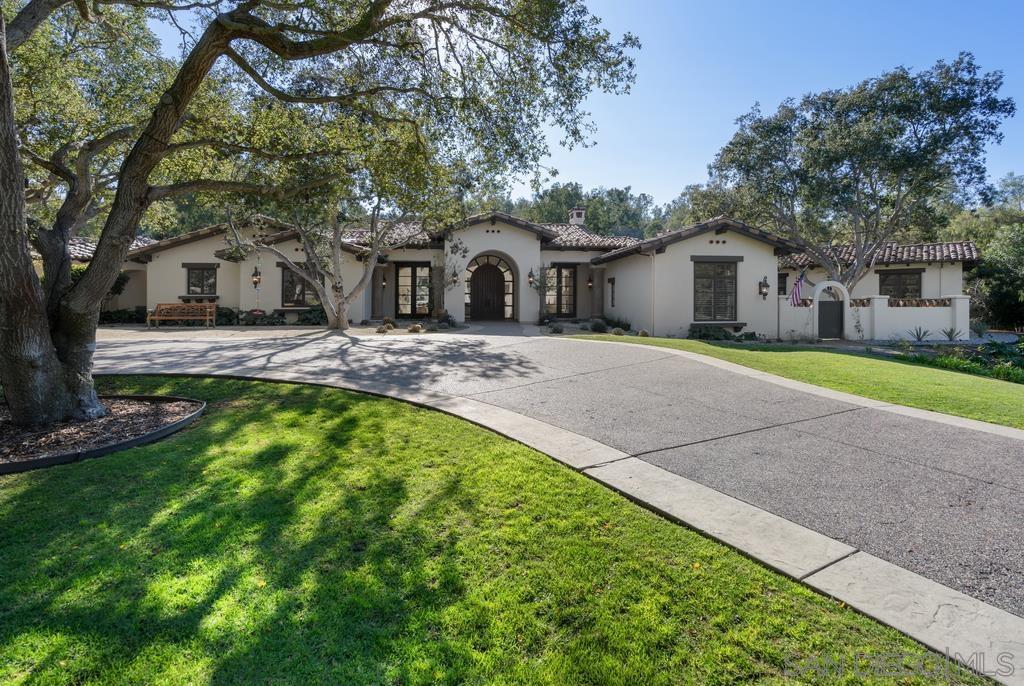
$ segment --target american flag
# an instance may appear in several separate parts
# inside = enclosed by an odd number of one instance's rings
[[[792,307],[799,307],[802,299],[801,292],[802,285],[806,279],[805,278],[805,272],[801,272],[795,281],[792,288],[789,301]]]

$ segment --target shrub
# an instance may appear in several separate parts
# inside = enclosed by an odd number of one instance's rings
[[[368,319],[364,319],[359,322],[360,327],[361,326],[367,326],[371,323],[370,322]]]
[[[390,324],[393,328],[395,324],[395,320],[392,317],[384,316],[382,322],[385,326]]]
[[[384,328],[389,331],[394,329],[395,327],[393,323],[393,322],[385,320],[384,324],[383,325]]]
[[[376,333],[381,334],[385,334],[390,330],[387,325],[381,325],[376,328]]]
[[[735,340],[742,341],[758,341],[758,336],[755,332],[751,331],[747,331],[740,334],[735,337]]]
[[[608,330],[608,326],[606,322],[602,319],[594,319],[590,325],[590,330],[596,333],[606,333]]]
[[[423,328],[421,324],[415,323],[408,326],[407,331],[411,333],[418,333],[422,332]]]
[[[650,336],[650,333],[645,329],[640,329],[637,335],[641,337],[646,337]]]
[[[630,330],[631,326],[630,322],[624,320],[620,320],[606,315],[607,316],[602,317],[609,327],[620,328],[626,331]]]
[[[954,341],[958,339],[962,336],[962,332],[954,327],[948,327],[950,328],[943,329],[939,332],[949,341]]]
[[[427,324],[425,331],[430,332],[435,332],[439,330],[439,324],[435,322],[431,322]]]
[[[99,318],[99,324],[130,324],[145,323],[146,316],[144,307],[141,313],[134,309],[122,309],[106,311],[101,312]]]
[[[440,330],[446,330],[452,327],[445,321],[442,321],[438,323],[437,328]]]
[[[241,324],[249,326],[274,326],[283,325],[287,322],[282,314],[273,312],[269,313],[258,309],[254,309],[245,312],[241,316]]]
[[[913,329],[906,332],[907,334],[917,342],[922,342],[928,338],[931,334],[930,330],[924,329],[920,326],[918,326]]]
[[[231,326],[239,324],[239,313],[237,309],[233,308],[217,306],[216,311],[216,324],[219,326]]]
[[[327,324],[327,317],[325,309],[322,305],[315,305],[304,311],[299,313],[297,319],[297,323],[303,325],[318,325],[322,326]]]
[[[688,338],[700,340],[708,340],[731,341],[735,340],[734,336],[722,326],[709,325],[705,324],[693,324],[689,327]]]
[[[457,328],[457,322],[454,317],[454,316],[449,313],[445,312],[441,318],[440,317],[439,323],[447,324],[448,328]]]
[[[581,331],[588,331],[590,327],[587,323],[580,323],[577,328]]]
[[[620,336],[625,335],[625,331],[621,328],[617,327],[611,330],[611,334],[614,335]]]
[[[564,333],[564,327],[559,323],[552,323],[548,328],[550,333],[555,334],[560,334]]]
[[[972,320],[970,323],[970,331],[978,338],[984,338],[989,329],[988,324],[981,320]]]

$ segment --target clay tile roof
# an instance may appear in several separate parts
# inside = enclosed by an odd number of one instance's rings
[[[548,223],[540,225],[558,234],[544,246],[564,249],[595,250],[612,250],[632,246],[640,241],[636,238],[628,236],[618,236],[600,235],[587,231],[584,226],[564,223]]]
[[[937,243],[927,243],[904,245],[893,242],[884,245],[879,251],[874,265],[888,265],[941,262],[972,262],[979,259],[979,251],[972,240]],[[818,266],[812,257],[804,253],[796,253],[780,257],[780,267],[790,269],[802,269]],[[854,249],[852,245],[838,246],[837,254],[842,263],[849,263],[853,261]]]
[[[69,240],[68,246],[70,254],[72,260],[78,262],[87,262],[91,260],[95,251],[96,245],[95,241],[89,238],[79,237],[74,237]],[[151,244],[155,242],[153,239],[143,236],[138,236],[133,241],[129,250],[134,250]]]

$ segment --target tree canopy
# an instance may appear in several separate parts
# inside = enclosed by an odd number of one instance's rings
[[[938,61],[932,68],[915,73],[901,67],[848,88],[806,95],[800,100],[787,100],[773,114],[764,114],[756,107],[738,120],[738,131],[717,156],[712,168],[715,187],[731,188],[752,201],[767,227],[798,242],[833,278],[851,287],[872,264],[880,247],[928,213],[937,199],[950,196],[964,201],[989,199],[992,193],[986,179],[985,146],[1001,141],[1000,124],[1016,110],[1012,100],[998,97],[1004,79],[999,71],[983,73],[968,52],[949,62]],[[841,243],[853,244],[855,257],[851,264],[838,259],[834,247]]]

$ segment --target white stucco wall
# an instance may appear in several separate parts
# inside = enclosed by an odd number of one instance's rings
[[[269,253],[251,254],[238,263],[216,259],[215,251],[228,247],[222,236],[215,236],[172,247],[153,253],[153,259],[145,267],[145,303],[150,310],[158,303],[180,303],[180,296],[186,295],[186,268],[182,267],[182,263],[218,263],[217,284],[218,306],[246,310],[257,308],[257,292],[250,281],[253,270],[258,264],[261,275],[258,303],[260,309],[271,311],[282,308],[282,268],[278,267],[279,257]],[[363,264],[346,252],[343,256],[343,277],[346,289],[353,288],[362,275]],[[350,318],[356,322],[369,317],[370,290],[366,289],[350,309]],[[302,261],[305,257],[298,242],[293,240],[275,246],[295,261]],[[123,296],[117,301],[120,308]]]
[[[629,322],[633,329],[651,329],[651,257],[647,255],[632,255],[605,264],[604,285],[604,314],[612,318]],[[608,282],[614,278],[614,287]],[[614,305],[611,303],[614,289]]]
[[[126,262],[122,270],[128,278],[122,293],[107,300],[104,309],[109,310],[132,309],[147,306],[147,280],[146,265],[130,262]]]
[[[507,261],[515,274],[516,301],[515,310],[517,320],[524,323],[535,323],[539,317],[540,301],[538,293],[527,283],[527,276],[531,270],[538,273],[542,263],[539,235],[499,221],[493,224],[486,222],[461,229],[455,233],[454,239],[460,241],[467,251],[464,258],[460,256],[455,260],[460,274],[464,272],[470,261],[481,254],[496,254]],[[461,278],[456,286],[445,291],[445,309],[460,322],[465,321],[464,283]]]
[[[913,268],[925,270],[922,276],[922,298],[938,298],[963,294],[963,269],[961,263],[913,263],[909,265],[880,266],[869,270],[854,287],[851,292],[851,298],[864,298],[879,294],[879,271]],[[826,280],[827,276],[823,269],[811,269],[806,272],[808,277],[814,283]],[[790,275],[787,282],[790,288],[800,272],[792,270],[779,270]]]
[[[771,245],[732,231],[720,234],[706,233],[668,245],[661,254],[632,256],[607,263],[605,282],[610,277],[616,278],[616,307],[611,308],[609,286],[605,285],[605,307],[608,314],[631,322],[634,328],[648,329],[653,335],[672,336],[686,336],[694,319],[694,257],[743,257],[737,264],[737,321],[745,323],[742,331],[751,331],[774,338],[778,331],[776,287],[777,260]],[[758,293],[758,284],[768,276],[769,294],[765,300]]]
[[[217,285],[218,305],[226,307],[238,307],[240,292],[240,275],[239,264],[216,259],[214,252],[228,247],[221,235],[207,238],[168,248],[152,254],[152,261],[146,265],[147,284],[146,291],[147,308],[152,309],[159,303],[180,303],[179,296],[187,294],[186,284],[187,272],[182,263],[214,263],[219,265],[217,273]],[[251,270],[251,266],[246,274],[246,280]]]

